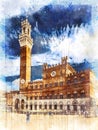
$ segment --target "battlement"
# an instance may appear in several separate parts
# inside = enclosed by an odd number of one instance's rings
[[[68,67],[66,68],[72,71],[70,72],[76,73],[76,70],[69,64],[65,65]]]
[[[49,65],[46,63],[43,64],[43,70],[45,70],[53,68],[58,67],[62,65],[66,65],[67,63],[67,58],[68,60],[67,55],[66,57],[62,57],[61,59],[61,63],[56,64],[52,65]]]
[[[61,63],[64,64],[66,64],[68,59],[67,55],[66,57],[62,57],[61,59]]]
[[[47,64],[46,66],[46,62],[43,66],[44,71],[45,70],[57,67],[61,65],[63,64],[57,63],[59,64],[49,65]]]
[[[33,39],[31,37],[31,26],[27,19],[21,22],[21,33],[19,35],[19,39],[20,47],[27,46],[31,48],[32,48],[33,44]]]
[[[30,28],[31,26],[29,23],[28,19],[25,19],[25,20],[21,22],[22,27],[23,26],[28,25]]]
[[[90,73],[90,70],[83,70],[83,71],[71,73],[67,75],[67,79],[70,80],[74,78],[74,79],[83,78],[87,77]]]

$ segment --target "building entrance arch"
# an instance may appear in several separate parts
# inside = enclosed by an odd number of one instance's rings
[[[72,104],[73,104],[73,111],[76,112],[77,112],[77,107],[78,103],[77,100],[74,100]]]
[[[19,110],[20,102],[21,101],[17,98],[15,101],[15,109],[18,110]]]
[[[21,101],[21,109],[24,109],[24,104],[25,102],[23,98]]]

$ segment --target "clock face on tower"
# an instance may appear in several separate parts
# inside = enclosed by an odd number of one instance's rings
[[[20,82],[22,83],[20,84],[22,84],[26,83],[25,82],[24,78],[23,80],[22,78]]]
[[[52,77],[56,76],[56,71],[52,71],[51,74]]]

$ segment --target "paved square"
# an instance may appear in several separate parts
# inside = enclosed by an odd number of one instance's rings
[[[24,114],[20,114],[8,112],[0,112],[0,130],[98,130],[98,117],[94,118],[85,118],[80,116],[74,115],[75,116],[69,115],[70,116],[62,115],[50,115],[52,116],[46,115],[30,115],[30,122],[26,122],[26,115]]]

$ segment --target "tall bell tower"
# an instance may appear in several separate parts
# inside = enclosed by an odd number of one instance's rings
[[[33,39],[31,37],[31,26],[27,19],[21,22],[21,34],[19,35],[20,51],[20,90],[22,90],[26,88],[28,83],[31,79],[31,52],[33,44]]]

